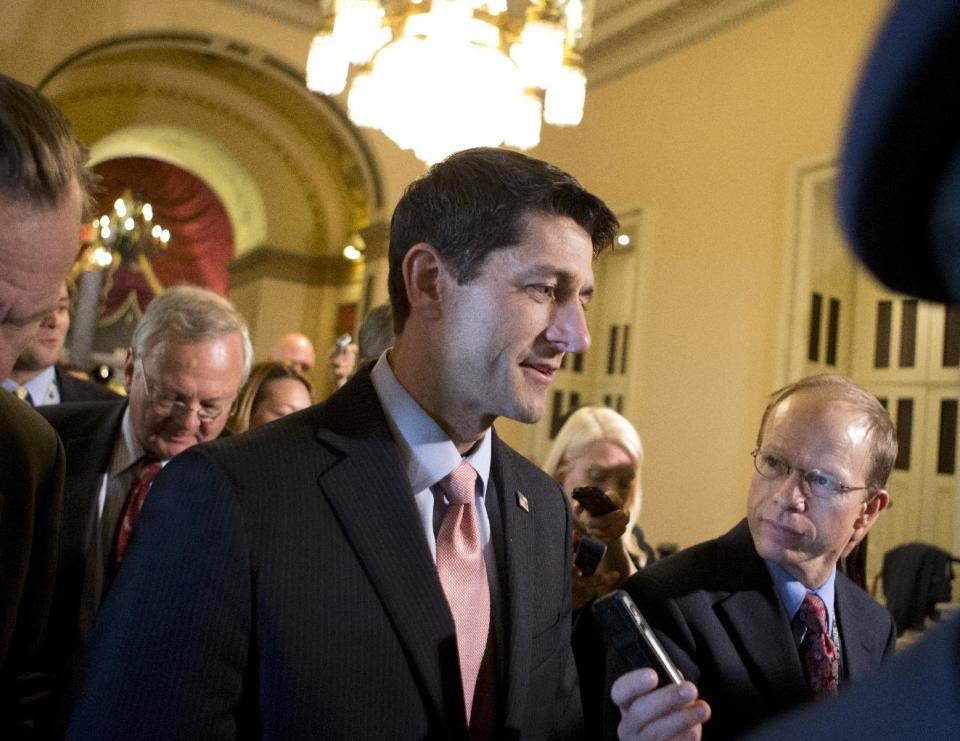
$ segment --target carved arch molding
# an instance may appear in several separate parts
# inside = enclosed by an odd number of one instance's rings
[[[64,111],[90,149],[94,162],[120,157],[151,157],[189,170],[209,184],[225,206],[234,230],[236,257],[263,246],[312,257],[331,258],[338,253],[347,235],[385,220],[383,186],[374,157],[363,138],[336,103],[306,90],[301,73],[263,50],[211,34],[143,33],[113,37],[87,46],[61,62],[39,85]]]

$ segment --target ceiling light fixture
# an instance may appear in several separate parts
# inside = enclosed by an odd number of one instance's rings
[[[326,11],[320,32],[314,38],[307,61],[307,85],[311,90],[333,96],[345,90],[351,65],[356,66],[347,99],[348,114],[356,125],[380,129],[402,149],[410,149],[422,160],[431,164],[454,152],[474,146],[509,146],[528,150],[540,142],[541,119],[551,125],[572,126],[581,123],[586,85],[581,56],[588,35],[594,0],[535,0],[531,3],[503,0],[325,0]]]

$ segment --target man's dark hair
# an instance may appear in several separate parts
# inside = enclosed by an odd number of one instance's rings
[[[396,207],[391,222],[389,253],[389,290],[394,316],[394,330],[400,333],[410,312],[401,265],[409,249],[419,243],[428,243],[435,248],[460,284],[467,283],[477,275],[486,257],[495,250],[518,245],[523,240],[529,214],[569,217],[590,235],[595,254],[612,244],[619,226],[617,218],[601,200],[587,191],[569,174],[550,164],[513,151],[491,148],[475,148],[454,154],[432,167],[426,175],[410,185]]]
[[[31,87],[0,73],[0,194],[8,198],[53,207],[60,203],[70,190],[72,183],[77,182],[85,204],[94,176],[86,167],[87,150],[74,136],[69,123],[60,110]]]

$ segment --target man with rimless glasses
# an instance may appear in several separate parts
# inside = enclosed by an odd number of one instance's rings
[[[63,660],[80,646],[132,538],[144,500],[157,473],[174,456],[196,444],[217,438],[223,431],[231,406],[251,367],[252,349],[245,321],[226,299],[208,290],[193,286],[175,286],[151,301],[134,333],[125,368],[126,399],[47,406],[39,409],[63,439],[66,455],[65,499],[56,590],[50,628],[50,654]]]
[[[887,412],[874,397],[842,375],[821,375],[805,378],[774,393],[761,421],[756,449],[751,453],[755,469],[747,496],[747,517],[725,535],[687,549],[636,574],[625,586],[688,681],[658,688],[655,674],[647,668],[627,673],[616,657],[611,657],[612,698],[621,712],[610,706],[608,734],[616,728],[621,738],[736,738],[768,718],[814,697],[831,695],[872,670],[893,653],[896,633],[891,615],[837,569],[837,563],[861,541],[890,501],[884,487],[897,453],[895,433]]]

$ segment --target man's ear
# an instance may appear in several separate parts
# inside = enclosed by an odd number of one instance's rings
[[[873,525],[881,512],[886,509],[890,501],[889,495],[887,491],[882,489],[874,492],[870,498],[861,505],[861,511],[854,523],[854,530],[858,535],[858,540],[862,538],[869,530]]]
[[[416,312],[422,316],[429,317],[438,317],[444,294],[444,282],[448,275],[438,251],[429,243],[418,243],[408,250],[402,262],[402,270],[406,291],[412,314]]]
[[[134,355],[132,347],[128,347],[124,365],[124,385],[128,395],[132,386],[135,363]]]

